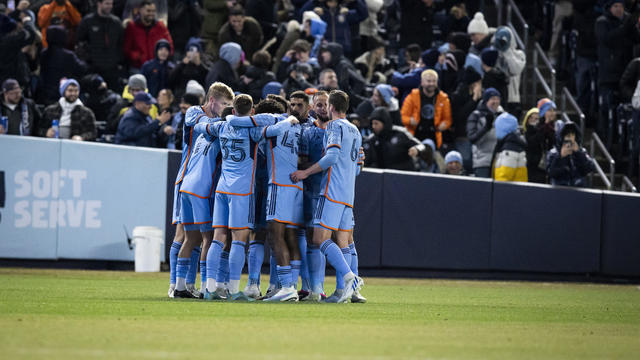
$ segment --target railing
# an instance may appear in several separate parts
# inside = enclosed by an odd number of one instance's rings
[[[595,159],[592,159],[593,162],[595,166],[597,172],[603,182],[604,182],[607,189],[607,190],[611,190],[612,188],[612,184],[606,176],[606,175],[599,164]]]
[[[506,24],[511,30],[518,45],[526,55],[529,39],[529,26],[522,15],[519,9],[513,0],[507,0],[506,9]],[[522,89],[521,99],[527,99],[527,91],[528,79],[525,71],[523,71],[521,75]],[[514,19],[514,14],[519,26],[522,30],[522,35],[517,31],[512,20]],[[501,16],[502,6],[499,7],[499,16]]]
[[[622,176],[621,190],[625,192],[629,191],[632,192],[637,193],[637,189],[636,188],[631,181],[627,176]]]
[[[591,139],[590,154],[593,159],[597,169],[600,176],[606,178],[606,176],[595,159],[595,155],[596,145],[600,151],[604,156],[609,163],[609,167],[610,173],[609,172],[610,180],[606,181],[609,190],[614,181],[615,169],[615,160],[611,156],[604,145],[599,137],[596,132],[593,132]]]
[[[578,116],[580,129],[584,137],[585,131],[585,124],[586,118],[583,112],[573,96],[567,88],[563,86],[562,93],[561,102],[561,106],[562,116],[565,121],[570,119],[566,113],[567,109],[567,104],[571,105],[571,108],[576,112]]]
[[[537,90],[537,84],[539,83],[542,85],[545,92],[550,99],[555,102],[556,88],[556,71],[547,57],[544,51],[541,47],[537,41],[534,46],[533,55],[533,68],[532,95],[535,97]],[[549,70],[551,77],[550,85],[547,83],[539,68],[539,57]]]
[[[496,0],[492,1],[494,2],[497,12],[497,26],[501,26],[503,17],[502,12],[503,7],[502,2],[501,0]]]

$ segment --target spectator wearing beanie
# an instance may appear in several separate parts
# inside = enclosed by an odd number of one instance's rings
[[[127,85],[126,85],[122,93],[122,100],[111,109],[108,120],[108,131],[114,134],[118,127],[118,125],[125,112],[132,106],[135,95],[141,92],[148,92],[146,78],[141,74],[130,75]],[[153,103],[149,112],[149,116],[154,120],[158,115],[158,107]]]
[[[489,88],[484,91],[482,100],[478,105],[476,109],[469,117],[467,124],[467,137],[472,144],[473,166],[475,176],[487,178],[491,177],[491,164],[493,152],[497,141],[494,123],[495,118],[504,111],[500,105],[501,95],[495,88]]]
[[[495,88],[502,94],[507,94],[509,79],[503,71],[495,67],[499,56],[498,51],[492,47],[487,47],[481,52],[480,56],[482,63],[482,67],[484,74],[482,82],[483,88]]]
[[[204,85],[208,71],[202,62],[203,49],[199,38],[191,38],[185,47],[184,52],[184,57],[176,65],[169,75],[169,86],[174,92],[178,98],[181,98],[188,83],[193,80]]]
[[[463,160],[461,154],[457,151],[454,150],[447,153],[444,159],[445,167],[446,168],[445,173],[449,175],[454,175],[461,176],[465,175],[463,166],[462,164]]]
[[[572,122],[567,122],[561,127],[557,133],[555,147],[547,154],[547,171],[551,185],[555,185],[581,187],[587,187],[586,179],[588,174],[595,171],[594,160],[590,158],[586,151],[582,146],[582,135],[577,125]]]
[[[0,130],[0,134],[5,134],[27,136],[31,135],[34,136],[38,135],[38,126],[40,122],[41,114],[33,100],[24,97],[22,90],[17,80],[9,78],[2,83],[1,94],[2,101],[0,105],[0,116],[7,116],[7,127]]]
[[[212,65],[206,77],[205,81],[206,89],[215,82],[221,82],[227,85],[233,89],[237,89],[239,77],[237,71],[241,64],[243,53],[241,46],[237,43],[233,42],[227,42],[220,47],[219,54],[220,58]]]
[[[193,80],[189,80],[186,86],[185,93],[186,94],[192,94],[196,95],[199,99],[199,103],[197,104],[202,104],[204,101],[206,94],[206,93],[203,87],[197,81]]]
[[[171,53],[171,44],[165,39],[161,39],[156,42],[155,49],[155,58],[144,63],[141,69],[141,74],[144,75],[147,81],[149,93],[154,97],[157,97],[160,90],[168,87],[169,81],[169,75],[176,65],[168,59]]]
[[[45,108],[42,122],[39,126],[39,136],[54,137],[55,132],[52,126],[52,120],[59,120],[59,136],[60,138],[84,141],[91,141],[95,140],[97,134],[94,114],[91,110],[83,105],[79,98],[80,90],[79,83],[74,79],[69,79],[63,78],[59,83],[59,98],[57,102]]]
[[[493,170],[493,179],[500,181],[516,181],[527,182],[528,178],[526,149],[526,141],[519,131],[517,118],[508,113],[503,113],[496,118],[495,125],[497,142],[494,153]]]
[[[394,89],[389,85],[383,84],[376,85],[370,98],[360,103],[355,111],[362,119],[369,119],[370,115],[375,108],[381,107],[385,108],[389,112],[393,125],[398,125],[402,126],[402,123],[398,99],[396,99]]]
[[[477,12],[469,23],[467,31],[471,38],[472,45],[469,50],[470,53],[477,55],[479,55],[484,48],[490,46],[491,42],[491,38],[489,35],[489,28],[484,18],[484,16],[481,12]]]
[[[499,52],[498,60],[495,67],[499,69],[505,73],[509,79],[508,90],[508,94],[503,94],[503,101],[510,113],[518,117],[520,116],[522,106],[520,96],[520,89],[521,75],[524,70],[526,63],[526,56],[524,52],[516,48],[516,42],[515,37],[509,27],[503,26],[495,32],[493,43],[496,48]]]
[[[540,120],[538,107],[534,107],[529,110],[524,117],[522,126],[527,144],[526,152],[527,154],[527,162],[528,182],[547,183],[546,164],[546,154],[551,148],[555,142],[555,132],[552,124]]]
[[[467,121],[469,117],[477,107],[482,97],[482,79],[480,74],[475,71],[472,67],[468,67],[463,70],[462,79],[453,93],[451,97],[451,104],[453,124],[452,128],[454,135],[456,150],[460,152],[462,156],[465,172],[469,174],[473,172],[472,161],[472,145],[467,136]]]
[[[82,78],[81,83],[82,95],[80,97],[84,105],[92,110],[98,124],[105,124],[108,120],[108,116],[111,109],[117,104],[121,102],[121,96],[108,88],[104,79],[99,74],[89,74]]]

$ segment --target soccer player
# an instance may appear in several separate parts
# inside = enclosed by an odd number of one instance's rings
[[[324,142],[325,155],[316,163],[304,170],[297,170],[291,174],[292,181],[297,182],[322,171],[323,175],[321,187],[321,195],[315,213],[313,241],[314,245],[320,246],[320,250],[331,264],[342,276],[345,284],[344,290],[336,302],[346,302],[352,297],[353,293],[363,285],[363,281],[351,271],[350,266],[351,254],[348,246],[350,231],[353,226],[353,204],[355,192],[355,179],[358,169],[357,163],[360,157],[359,153],[362,141],[358,128],[346,120],[346,112],[349,106],[349,96],[341,90],[333,90],[329,96],[329,111],[332,119],[327,124]],[[331,239],[332,232],[336,232],[336,244]],[[348,254],[349,262],[345,259]]]
[[[226,122],[218,122],[210,124],[197,124],[195,131],[219,138],[221,147],[222,159],[222,172],[216,191],[212,227],[217,228],[227,228],[231,230],[231,250],[229,256],[229,274],[230,278],[228,288],[230,300],[239,300],[252,301],[253,299],[239,291],[239,283],[245,260],[245,247],[251,230],[254,226],[255,216],[255,196],[254,191],[255,181],[256,161],[259,142],[266,137],[274,137],[282,133],[291,122],[298,122],[294,117],[275,125],[255,128],[245,128],[235,127]],[[251,114],[253,105],[251,97],[245,94],[240,94],[233,100],[234,114],[238,116],[246,116]],[[212,294],[207,287],[204,298],[215,299],[214,295],[225,292],[216,280],[216,290]]]
[[[210,229],[211,219],[211,195],[215,184],[213,177],[215,170],[215,156],[207,157],[209,151],[213,143],[204,137],[198,137],[194,128],[199,123],[209,123],[219,116],[224,108],[233,100],[233,92],[227,85],[220,83],[215,83],[210,86],[207,96],[207,102],[202,106],[195,106],[188,109],[185,118],[185,135],[188,127],[191,139],[197,138],[195,145],[190,142],[187,158],[188,166],[182,171],[180,194],[181,221],[185,229],[186,239],[183,243],[178,254],[176,270],[176,288],[173,297],[192,298],[197,296],[186,289],[187,272],[196,272],[195,266],[191,266],[188,256],[201,242],[205,248],[200,254],[201,278],[206,278],[206,262],[208,251],[212,236]],[[215,145],[210,154],[215,155],[219,148]],[[194,156],[193,160],[189,160],[189,156]]]

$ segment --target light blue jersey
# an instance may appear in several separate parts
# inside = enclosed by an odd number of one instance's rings
[[[301,140],[300,155],[308,157],[308,161],[313,164],[319,161],[323,154],[324,150],[324,142],[325,128],[317,120],[312,123],[308,123],[303,126]],[[309,193],[313,196],[319,196],[322,180],[323,173],[318,173],[310,176],[304,180],[304,191]]]
[[[345,205],[349,207],[353,207],[355,192],[355,180],[358,170],[357,164],[360,158],[359,152],[362,142],[361,136],[356,126],[352,124],[345,119],[339,119],[328,122],[323,142],[325,153],[331,148],[336,147],[340,150],[337,162],[323,172],[321,187],[321,195],[325,196],[329,201]]]
[[[199,198],[211,198],[215,190],[219,175],[218,164],[220,160],[220,143],[217,137],[211,137],[201,134],[198,137],[192,151],[191,158],[187,167],[187,172],[183,179],[180,192],[190,194]]]
[[[177,185],[181,183],[186,173],[189,160],[192,149],[197,137],[193,132],[193,127],[200,122],[209,119],[206,114],[202,106],[192,106],[187,111],[185,115],[185,121],[183,127],[183,148],[181,161],[175,184]]]

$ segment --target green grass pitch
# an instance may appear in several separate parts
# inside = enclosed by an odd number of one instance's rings
[[[288,303],[283,304],[207,302],[195,300],[173,300],[167,298],[168,273],[138,274],[131,272],[116,272],[14,269],[2,268],[0,272],[0,357],[4,359],[220,359],[512,359],[640,359],[640,288],[636,286],[551,283],[421,280],[365,278],[365,287],[362,292],[370,301],[366,304],[322,304]]]

